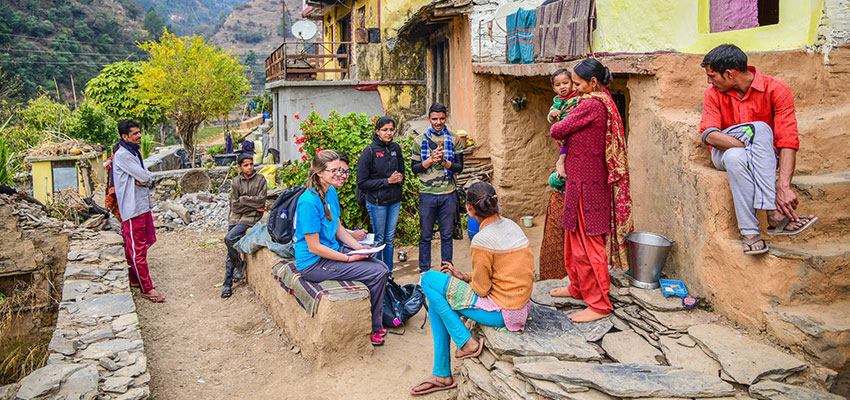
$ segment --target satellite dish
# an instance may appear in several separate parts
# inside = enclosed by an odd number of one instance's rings
[[[299,20],[292,25],[291,30],[292,34],[296,37],[302,40],[306,41],[312,39],[317,33],[317,28],[315,24],[309,21],[305,20]]]
[[[494,19],[495,23],[503,32],[507,32],[506,25],[506,17],[517,12],[521,8],[528,10],[533,10],[540,6],[545,0],[524,0],[526,1],[509,2],[498,7],[494,14]]]

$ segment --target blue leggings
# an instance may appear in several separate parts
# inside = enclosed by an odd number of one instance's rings
[[[456,279],[446,274],[432,270],[425,272],[421,279],[421,285],[429,304],[429,313],[434,345],[434,358],[433,375],[440,377],[451,377],[450,337],[454,340],[457,347],[461,348],[470,338],[471,334],[460,319],[461,315],[487,326],[500,327],[505,326],[501,311],[486,311],[481,309],[471,308],[459,310],[452,310],[446,298],[446,289],[450,279]]]

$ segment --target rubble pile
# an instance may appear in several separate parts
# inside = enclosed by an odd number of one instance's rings
[[[96,233],[83,228],[69,221],[62,221],[48,215],[46,209],[39,203],[34,200],[28,200],[26,195],[16,194],[12,195],[0,194],[0,203],[7,207],[18,220],[17,225],[21,230],[42,230],[53,233],[61,233],[70,235],[70,239],[87,239],[93,237]]]
[[[549,293],[552,288],[568,286],[568,279],[535,282],[529,319],[521,334],[473,324],[473,335],[484,339],[485,348],[480,357],[463,360],[460,370],[459,398],[488,399],[545,399],[556,398],[579,399],[656,398],[775,398],[780,393],[787,398],[841,399],[826,391],[834,384],[836,371],[807,363],[785,352],[741,334],[712,313],[700,310],[687,310],[679,297],[665,298],[660,289],[650,290],[629,287],[628,278],[622,271],[612,271],[610,295],[615,310],[606,318],[588,323],[575,324],[567,316],[587,307],[584,301],[568,297],[552,297]]]
[[[178,230],[187,228],[197,232],[218,231],[227,230],[229,210],[229,194],[213,194],[206,192],[188,194],[173,200],[161,201],[154,206],[153,212],[157,228],[161,228]]]

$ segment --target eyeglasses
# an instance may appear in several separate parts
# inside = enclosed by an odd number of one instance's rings
[[[347,176],[351,174],[351,170],[350,169],[336,168],[328,170],[329,172],[340,175],[345,176]]]

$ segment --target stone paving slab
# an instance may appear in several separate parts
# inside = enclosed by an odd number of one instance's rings
[[[565,361],[551,362],[529,363],[516,366],[515,370],[526,377],[557,382],[562,382],[594,388],[612,396],[629,398],[642,397],[712,397],[731,396],[735,394],[734,387],[716,377],[673,367],[639,364],[597,364]]]
[[[485,334],[485,346],[499,355],[509,354],[515,356],[553,356],[559,359],[584,361],[601,359],[601,355],[586,341],[584,334],[563,312],[532,304],[529,314],[529,319],[521,333],[497,330],[491,327],[481,326],[481,330]]]
[[[663,365],[664,361],[664,357],[660,351],[651,345],[639,335],[631,331],[608,333],[602,340],[601,345],[609,357],[615,361],[626,364],[634,363],[656,365]]]
[[[728,328],[711,324],[703,324],[690,327],[687,332],[702,348],[707,354],[718,361],[727,377],[735,382],[746,385],[752,385],[767,375],[778,376],[786,376],[806,368],[806,364],[794,357],[769,346],[754,341]]]
[[[88,298],[76,303],[67,304],[68,311],[72,314],[76,314],[82,317],[90,316],[91,317],[117,316],[129,313],[135,311],[135,305],[131,294],[127,293],[123,294],[112,294],[95,296]]]
[[[650,290],[633,287],[630,290],[630,294],[634,301],[646,309],[660,311],[678,311],[685,310],[682,299],[676,296],[664,297],[663,292],[659,289],[654,289]]]
[[[819,390],[772,381],[762,381],[749,387],[749,391],[750,395],[758,399],[775,400],[841,400],[845,397]]]
[[[587,304],[582,300],[571,297],[554,297],[549,294],[551,289],[566,287],[570,284],[569,277],[562,279],[553,279],[537,281],[534,284],[531,300],[535,303],[542,305],[556,307],[587,307]]]
[[[694,346],[689,346],[682,344],[682,341],[664,336],[659,339],[662,350],[670,366],[680,367],[687,370],[691,370],[701,372],[713,376],[718,376],[721,366],[717,361],[707,355],[694,343]],[[690,344],[685,339],[685,343]]]

